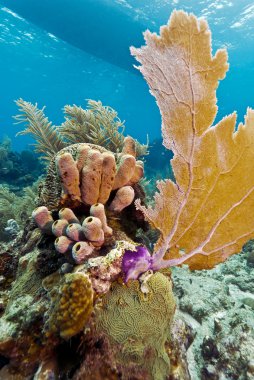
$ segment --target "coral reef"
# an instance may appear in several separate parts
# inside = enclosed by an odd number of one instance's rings
[[[228,116],[211,128],[217,111],[215,92],[228,67],[226,52],[221,50],[212,58],[209,29],[205,21],[180,11],[173,13],[168,25],[161,28],[161,36],[145,32],[146,47],[131,50],[142,66],[140,67],[160,108],[162,119],[163,144],[173,152],[172,179],[159,182],[153,204],[147,207],[142,182],[145,166],[137,157],[143,149],[134,139],[119,132],[122,124],[113,110],[91,100],[87,111],[75,106],[65,108],[66,122],[60,127],[53,127],[41,109],[19,99],[18,104],[22,113],[16,120],[28,123],[24,133],[32,133],[37,140],[36,149],[49,161],[45,178],[27,208],[36,202],[36,207],[14,240],[0,246],[0,367],[0,378],[35,379],[130,379],[134,380],[253,379],[253,311],[254,307],[252,259],[242,261],[241,255],[212,270],[192,273],[186,268],[167,268],[187,264],[192,269],[208,269],[240,250],[242,244],[253,236],[253,218],[244,217],[253,205],[253,128],[254,113],[249,109],[244,123],[235,132],[235,114]],[[3,187],[5,206],[11,210],[16,198]],[[12,218],[19,224],[18,212],[7,212],[5,223]],[[254,242],[249,242],[244,249],[251,255]],[[178,310],[175,314],[176,304],[173,291],[177,297]]]
[[[35,203],[40,204],[32,211],[32,218],[27,220],[22,231],[13,242],[9,252],[0,251],[1,274],[4,290],[0,294],[2,302],[0,329],[1,333],[0,344],[0,353],[8,359],[8,364],[0,373],[0,377],[9,374],[40,377],[45,372],[55,376],[61,369],[55,354],[63,342],[77,339],[81,346],[86,334],[86,327],[94,324],[93,308],[109,290],[113,282],[121,278],[121,267],[122,257],[126,249],[135,249],[135,244],[132,239],[144,221],[138,218],[133,202],[136,196],[143,195],[141,187],[138,183],[143,172],[139,170],[140,175],[136,175],[135,168],[141,164],[134,158],[136,142],[129,137],[124,140],[123,151],[115,154],[102,147],[89,144],[78,144],[65,148],[54,156],[48,168],[48,173],[41,186],[36,188],[39,194],[39,201],[35,192],[31,206]],[[14,204],[15,197],[3,188],[7,201]],[[45,192],[55,200],[53,206],[51,201],[45,200]],[[124,157],[131,158],[132,165],[130,169]],[[124,222],[126,217],[128,212],[131,228]],[[121,162],[125,162],[125,172],[123,176]],[[57,196],[53,190],[57,187]],[[135,180],[131,179],[135,173]]]

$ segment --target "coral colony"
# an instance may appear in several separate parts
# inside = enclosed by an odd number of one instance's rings
[[[245,216],[254,208],[254,173],[252,169],[254,157],[254,110],[248,109],[244,125],[240,124],[235,132],[236,113],[226,116],[217,125],[212,126],[217,112],[216,95],[219,80],[223,79],[228,68],[226,50],[219,50],[212,57],[210,35],[207,23],[181,11],[174,11],[167,26],[161,28],[160,35],[145,32],[146,47],[130,49],[140,64],[138,68],[146,80],[161,112],[163,145],[175,154],[171,162],[175,179],[158,182],[153,204],[147,207],[142,182],[144,171],[143,161],[137,157],[146,152],[146,147],[118,130],[123,127],[114,110],[90,100],[88,111],[78,107],[65,106],[66,120],[61,127],[53,127],[41,109],[19,99],[18,104],[22,113],[16,119],[27,124],[24,133],[32,133],[37,140],[36,148],[48,161],[47,174],[39,188],[39,199],[31,220],[27,222],[23,234],[16,239],[5,255],[6,263],[1,261],[1,274],[5,276],[8,293],[0,323],[0,354],[9,360],[5,368],[7,379],[13,372],[39,379],[59,378],[65,370],[59,363],[63,347],[75,350],[75,360],[68,357],[75,379],[146,379],[150,380],[178,379],[184,368],[175,345],[170,345],[170,330],[176,308],[169,267],[186,264],[192,269],[209,269],[241,250],[242,244],[254,236],[254,218]],[[138,233],[148,240],[149,230],[159,230],[159,239],[151,242],[152,252],[137,239]]]

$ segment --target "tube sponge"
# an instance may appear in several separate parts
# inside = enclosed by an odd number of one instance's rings
[[[109,198],[114,183],[116,171],[116,165],[115,158],[113,154],[109,152],[104,152],[102,155],[103,159],[102,166],[102,173],[101,177],[100,194],[98,200],[98,202],[105,204]]]
[[[143,177],[144,173],[144,165],[143,161],[139,160],[135,162],[136,163],[133,175],[130,180],[128,184],[129,185],[133,185],[138,182],[139,182],[142,177]]]
[[[103,232],[101,220],[99,218],[90,216],[85,219],[82,225],[85,236],[87,239],[88,240],[92,242],[97,242],[103,244],[104,240],[104,232]]]
[[[54,244],[56,251],[63,254],[71,250],[75,242],[68,238],[69,237],[63,236],[59,236],[61,237],[57,237]]]
[[[66,229],[66,235],[71,239],[75,241],[77,241],[84,240],[85,238],[84,232],[81,225],[77,223],[72,223],[68,225]]]
[[[68,221],[68,223],[80,223],[78,219],[74,213],[70,208],[61,208],[59,212],[59,217],[60,219],[64,219]]]
[[[42,231],[44,233],[48,234],[52,234],[52,226],[54,221],[50,212],[45,206],[43,206],[36,208],[32,213],[32,217],[37,225]]]
[[[134,173],[136,162],[135,158],[131,155],[126,155],[126,154],[121,156],[118,166],[118,169],[116,174],[114,183],[113,188],[113,190],[116,189],[120,188],[124,186],[129,182],[132,177]]]
[[[57,237],[61,237],[59,236],[65,235],[65,232],[68,225],[69,224],[67,220],[63,219],[59,219],[55,221],[52,226],[52,233]]]
[[[81,173],[81,194],[82,202],[88,205],[91,205],[97,202],[100,194],[101,177],[102,171],[102,167],[103,159],[102,154],[98,151],[93,149],[89,151],[88,156]]]
[[[94,247],[87,242],[83,241],[79,241],[73,246],[72,251],[72,256],[74,260],[77,264],[81,264],[90,257],[94,250]]]
[[[105,234],[108,235],[112,235],[113,231],[112,232],[112,228],[107,225],[107,220],[104,205],[100,203],[95,203],[97,204],[92,205],[90,209],[90,215],[100,219],[100,220],[102,224],[102,228]]]
[[[77,166],[71,154],[69,153],[63,153],[56,156],[56,160],[55,160],[57,171],[60,177],[64,193],[69,195],[72,200],[78,200],[80,201],[81,194],[79,186],[79,172],[77,168]]]
[[[131,155],[134,157],[136,157],[136,143],[134,139],[130,136],[126,136],[124,139],[124,143],[122,151],[122,154],[126,154]]]
[[[87,159],[90,148],[89,146],[84,144],[80,144],[77,150],[77,158],[76,163],[78,171],[81,172],[82,169]]]
[[[132,203],[135,195],[134,190],[131,186],[125,186],[118,189],[118,190],[115,196],[115,197],[110,205],[109,209],[114,212],[121,212],[121,211]]]

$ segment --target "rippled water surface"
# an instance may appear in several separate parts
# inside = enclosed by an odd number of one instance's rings
[[[62,108],[67,103],[72,104],[85,105],[85,99],[102,100],[103,104],[112,106],[118,111],[121,119],[126,120],[127,132],[144,141],[148,132],[151,140],[160,135],[160,116],[154,100],[149,93],[148,89],[140,74],[133,67],[134,61],[129,52],[129,45],[140,46],[143,40],[142,31],[148,28],[157,33],[160,26],[166,23],[170,14],[173,9],[182,9],[207,19],[213,34],[213,51],[221,47],[226,47],[229,53],[230,69],[226,79],[222,82],[218,91],[219,111],[218,118],[237,109],[241,121],[248,105],[254,107],[254,2],[243,0],[194,1],[190,0],[119,0],[112,1],[102,0],[44,1],[24,0],[0,0],[0,46],[1,60],[0,65],[1,89],[0,138],[6,133],[13,138],[14,149],[21,149],[31,140],[27,137],[14,139],[15,133],[19,130],[19,126],[13,126],[12,116],[17,112],[14,100],[21,97],[32,102],[38,102],[39,106],[47,105],[46,113],[56,126],[63,121]]]

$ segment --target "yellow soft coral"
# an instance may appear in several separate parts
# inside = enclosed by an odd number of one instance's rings
[[[211,47],[210,32],[206,21],[180,11],[174,11],[167,26],[162,27],[159,36],[148,31],[145,35],[146,45],[140,49],[132,49],[132,53],[142,65],[139,69],[147,81],[161,111],[163,142],[165,146],[173,151],[174,157],[171,162],[174,172],[175,182],[169,180],[158,182],[158,192],[155,196],[155,207],[144,208],[137,202],[137,207],[142,210],[149,222],[161,232],[161,237],[157,243],[153,259],[155,268],[186,263],[193,269],[210,268],[226,259],[229,255],[239,252],[244,242],[254,237],[254,220],[250,213],[254,205],[254,173],[253,169],[254,153],[254,110],[248,109],[244,124],[240,124],[235,132],[236,113],[225,117],[217,125],[212,126],[217,112],[216,99],[216,91],[219,80],[224,78],[228,67],[226,50],[218,50],[214,56],[211,55]]]

